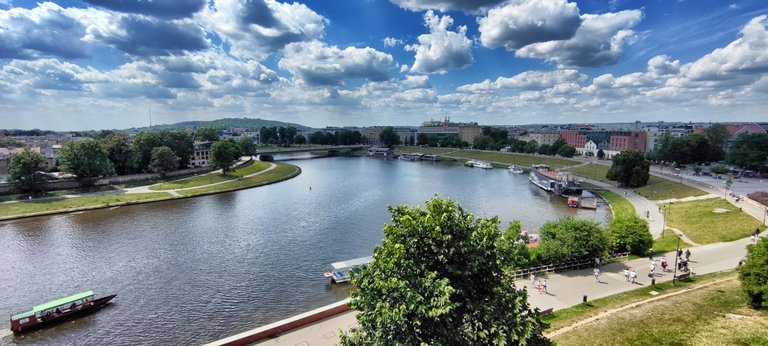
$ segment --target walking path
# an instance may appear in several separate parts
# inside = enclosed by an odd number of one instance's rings
[[[517,280],[514,285],[528,290],[528,300],[532,308],[559,310],[581,304],[584,295],[590,300],[609,296],[647,286],[651,284],[651,280],[648,276],[650,269],[650,262],[647,257],[630,261],[608,264],[602,266],[599,284],[595,280],[592,269],[586,269],[546,275],[548,293],[544,294],[531,287],[528,279]],[[339,341],[339,329],[346,331],[357,325],[354,318],[356,312],[350,311],[263,341],[257,345],[336,345]],[[692,253],[689,266],[695,274],[707,274],[736,268],[739,262],[746,254],[746,246],[752,241],[748,238],[731,242],[710,244],[691,248]],[[659,282],[672,281],[675,252],[655,257],[659,262],[653,279]],[[623,272],[625,268],[635,270],[637,275],[636,284],[626,282]],[[664,256],[670,263],[670,271],[666,272],[661,271],[660,260]]]

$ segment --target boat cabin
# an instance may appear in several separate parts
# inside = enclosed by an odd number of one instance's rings
[[[63,314],[68,314],[75,311],[89,306],[93,304],[94,292],[89,290],[81,293],[58,299],[42,304],[34,306],[31,310],[17,314],[11,315],[11,330],[15,332],[19,332],[33,325],[35,325],[50,319],[53,319]]]
[[[368,256],[345,261],[331,263],[331,267],[333,268],[331,272],[324,273],[324,277],[331,279],[331,283],[338,283],[347,282],[351,280],[352,273],[362,266],[366,266],[372,262],[372,256]]]

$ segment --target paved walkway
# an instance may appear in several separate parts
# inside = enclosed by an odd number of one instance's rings
[[[547,279],[548,293],[543,294],[532,288],[528,279],[517,280],[515,284],[528,290],[528,300],[533,308],[558,310],[581,304],[584,294],[590,300],[609,296],[647,286],[651,284],[651,280],[648,276],[650,269],[650,262],[648,258],[603,265],[599,283],[595,281],[592,269],[587,269],[540,276]],[[300,345],[309,346],[338,344],[339,339],[339,329],[346,331],[355,326],[355,312],[351,311],[333,317],[258,343],[258,345]],[[689,267],[697,274],[707,274],[735,268],[740,260],[746,255],[746,246],[750,243],[750,239],[746,238],[734,242],[710,244],[691,248],[692,255]],[[656,257],[658,264],[654,278],[658,283],[672,280],[675,255],[673,252]],[[623,272],[625,268],[635,269],[637,275],[636,284],[626,282]],[[670,271],[663,273],[659,262],[662,257],[668,258]],[[766,236],[765,232],[760,236]]]

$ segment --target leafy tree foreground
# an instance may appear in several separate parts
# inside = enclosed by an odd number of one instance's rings
[[[541,334],[546,325],[538,318],[538,311],[529,309],[526,290],[515,289],[511,278],[504,274],[504,264],[515,256],[510,245],[515,238],[508,232],[500,232],[498,218],[478,218],[462,209],[456,202],[437,197],[426,203],[426,210],[404,206],[388,207],[393,219],[384,228],[386,239],[375,249],[372,263],[355,274],[352,280],[357,288],[351,295],[351,307],[358,311],[357,320],[360,327],[342,336],[342,345],[540,345],[551,343]]]

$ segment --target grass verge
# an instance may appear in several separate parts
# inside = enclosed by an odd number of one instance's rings
[[[127,194],[115,194],[109,195],[80,197],[56,199],[42,199],[5,204],[0,209],[0,218],[34,214],[41,214],[71,210],[95,208],[149,200],[161,199],[170,197],[170,194],[163,192],[155,193]]]
[[[681,198],[693,196],[699,196],[707,194],[705,191],[686,185],[676,181],[669,180],[651,175],[647,185],[639,188],[634,189],[635,192],[651,200],[658,200],[674,198]],[[577,176],[615,185],[615,181],[607,180],[606,175],[610,166],[598,164],[591,164],[584,166],[574,167],[568,170]]]
[[[660,238],[654,240],[652,248],[652,252],[654,256],[659,255],[665,253],[672,252],[677,250],[678,238],[673,230],[665,230]],[[691,245],[680,239],[680,248],[686,248],[691,247]]]
[[[219,192],[230,191],[247,188],[265,185],[285,180],[298,175],[301,171],[298,167],[281,163],[277,163],[277,167],[271,170],[249,178],[242,178],[222,184],[194,189],[182,190],[177,192],[185,196],[192,196]]]
[[[718,242],[726,242],[749,237],[756,228],[760,226],[760,222],[721,198],[713,198],[709,199],[687,202],[673,203],[666,205],[667,209],[666,214],[668,226],[679,229],[694,242],[701,244],[706,244]]]
[[[227,181],[237,179],[243,176],[259,172],[269,167],[268,162],[252,161],[251,163],[233,170],[226,175],[223,175],[219,173],[211,173],[203,175],[172,181],[151,186],[150,189],[156,191],[189,188]]]
[[[636,215],[636,211],[634,207],[628,200],[621,196],[617,194],[607,190],[602,190],[598,191],[594,191],[601,197],[609,203],[614,216],[614,218],[621,218]]]
[[[662,294],[662,299],[655,300],[609,316],[559,335],[554,339],[562,345],[743,345],[768,344],[768,312],[752,310],[746,307],[746,301],[734,271],[728,272],[696,277],[689,282],[683,281],[676,286],[667,283],[593,301],[590,306],[581,305],[555,314],[561,314],[550,319],[552,326],[566,326],[595,315],[607,309],[612,309],[650,298],[650,291],[653,290]],[[726,280],[721,282],[716,282],[704,287],[668,297],[663,296],[676,291],[716,280]]]

